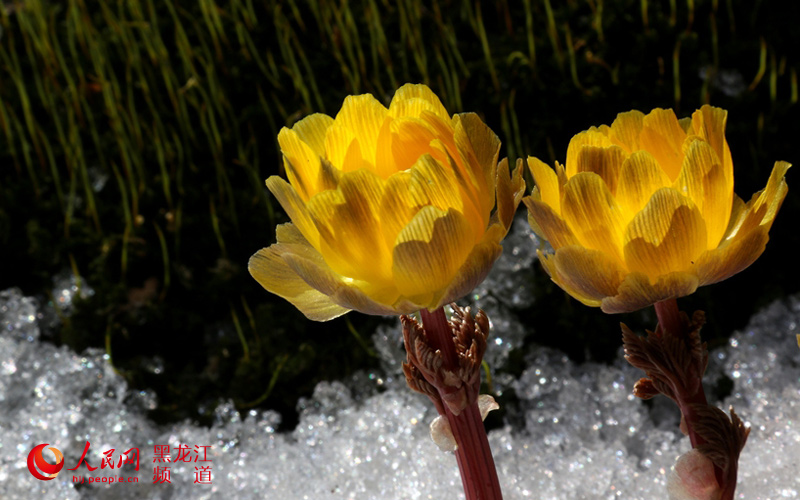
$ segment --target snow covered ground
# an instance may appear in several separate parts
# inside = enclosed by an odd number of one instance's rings
[[[312,398],[300,401],[300,423],[292,433],[275,433],[280,415],[271,411],[237,412],[231,402],[220,401],[212,428],[200,427],[188,421],[161,427],[148,420],[145,412],[158,404],[153,393],[131,390],[98,348],[78,353],[39,340],[40,326],[48,314],[35,301],[10,288],[0,294],[0,499],[25,500],[32,498],[87,499],[463,499],[454,455],[440,452],[429,438],[428,425],[436,413],[425,398],[408,390],[398,372],[401,356],[398,327],[379,329],[372,338],[383,359],[383,370],[346,380],[319,383]],[[631,396],[632,385],[642,375],[619,358],[612,366],[589,363],[576,366],[561,352],[543,348],[527,355],[525,372],[517,379],[498,380],[498,387],[514,388],[522,404],[521,424],[492,431],[489,437],[506,499],[666,499],[666,478],[677,457],[689,450],[689,441],[678,432],[678,413],[662,397],[649,406]],[[746,329],[734,333],[728,345],[711,352],[709,381],[726,374],[735,383],[731,396],[717,404],[726,410],[730,404],[753,429],[741,458],[737,498],[750,500],[800,498],[800,353],[795,338],[800,320],[800,297],[789,297],[756,314]],[[472,297],[489,312],[498,333],[488,357],[499,364],[526,334],[522,325],[503,319],[503,302],[526,307],[525,273],[532,272],[531,235],[518,224],[489,282]],[[64,453],[64,467],[55,480],[41,481],[29,473],[27,461],[32,448],[44,442]],[[140,449],[140,469],[99,467],[110,456],[115,467],[121,453],[134,448]],[[138,483],[74,483],[81,474],[88,477],[138,478]],[[91,444],[85,459],[97,470],[66,470],[78,464],[87,441]],[[156,446],[170,445],[172,462],[156,462]],[[154,467],[168,467],[170,483],[154,481]],[[211,471],[211,484],[205,484],[201,471]],[[183,460],[175,461],[179,449],[189,450]],[[485,296],[486,287],[493,287],[494,297]],[[155,475],[163,481],[167,468]],[[62,297],[69,302],[69,285]]]

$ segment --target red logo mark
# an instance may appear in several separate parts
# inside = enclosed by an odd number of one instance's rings
[[[33,476],[40,480],[51,480],[57,477],[58,474],[64,465],[64,461],[62,453],[57,448],[53,447],[48,448],[53,454],[56,460],[55,464],[46,463],[42,455],[43,449],[48,446],[48,443],[44,443],[33,448],[29,454],[27,459],[27,463],[29,470]],[[44,474],[40,473],[40,469]]]

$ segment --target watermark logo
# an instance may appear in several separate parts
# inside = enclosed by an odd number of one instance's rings
[[[38,445],[32,449],[28,456],[27,461],[28,468],[33,476],[40,480],[51,480],[56,478],[58,474],[64,466],[64,459],[62,453],[57,448],[53,447],[48,448],[55,457],[56,463],[52,464],[45,461],[42,452],[44,448],[48,446],[48,443]]]

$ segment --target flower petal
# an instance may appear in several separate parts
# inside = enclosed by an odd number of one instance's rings
[[[566,157],[566,172],[567,178],[571,178],[579,172],[578,167],[578,159],[581,149],[585,146],[607,147],[613,144],[604,131],[607,132],[608,126],[604,129],[600,129],[596,127],[591,127],[590,129],[577,134],[569,141]]]
[[[732,159],[729,147],[725,138],[725,132],[727,116],[727,111],[723,109],[714,107],[705,104],[701,109],[694,112],[692,116],[692,130],[694,134],[700,137],[712,147],[720,161],[727,181],[730,189],[733,190],[733,166]]]
[[[393,138],[392,127],[393,119],[387,118],[384,122],[379,132],[377,142],[375,164],[375,171],[381,178],[386,179],[399,170],[395,161],[392,149]]]
[[[748,233],[756,226],[761,225],[770,228],[779,209],[788,191],[788,187],[785,181],[785,174],[792,165],[783,161],[777,161],[774,166],[766,187],[762,190],[754,194],[745,207],[745,214],[738,226],[734,228],[726,238],[730,238],[739,233]]]
[[[294,187],[278,176],[271,176],[265,181],[268,188],[276,198],[293,223],[306,239],[316,248],[318,248],[319,240],[319,233],[303,201],[294,188]]]
[[[476,160],[476,165],[482,173],[487,186],[491,186],[493,181],[501,144],[499,137],[485,124],[476,113],[460,113],[454,117],[454,136],[457,145],[464,147],[469,143],[469,148],[464,148],[472,151]]]
[[[320,169],[320,156],[309,145],[305,143],[295,131],[284,127],[278,134],[278,140],[280,148],[284,156],[284,163],[289,181],[296,189],[301,198],[305,201],[321,190],[318,186],[318,177]]]
[[[392,248],[398,235],[413,217],[420,207],[417,201],[409,196],[412,171],[402,171],[394,174],[385,182],[384,191],[379,210],[379,216],[381,223],[383,236],[388,248]]]
[[[346,97],[341,109],[335,119],[336,125],[345,127],[352,132],[360,144],[362,157],[369,163],[374,165],[376,157],[376,147],[379,132],[389,111],[369,93],[361,95]]]
[[[623,148],[615,145],[607,147],[601,147],[584,145],[578,153],[577,166],[577,172],[594,172],[603,179],[612,195],[616,193],[619,174],[623,162],[628,155]]]
[[[700,254],[707,249],[705,224],[699,211],[690,201],[672,188],[662,188],[654,194],[644,209],[636,215],[627,227],[624,248],[625,261],[630,271],[646,274],[653,281],[660,276],[671,272],[688,270]]]
[[[731,214],[728,225],[723,236],[721,243],[729,239],[740,226],[748,214],[747,210],[747,206],[741,198],[734,193]]]
[[[402,295],[417,303],[428,303],[432,298],[432,292],[446,288],[466,259],[475,244],[469,223],[463,215],[454,209],[444,211],[432,206],[426,206],[420,210],[398,236],[393,253],[393,270],[394,282]]]
[[[578,240],[564,220],[548,205],[541,201],[536,200],[531,197],[526,197],[523,200],[529,211],[528,222],[535,233],[549,242],[555,250],[564,246],[578,244]]]
[[[455,274],[455,278],[444,291],[433,309],[455,301],[465,296],[483,281],[491,269],[493,264],[502,253],[502,248],[499,241],[504,233],[497,231],[498,235],[492,235],[492,231],[488,231],[483,240],[471,250],[464,263]]]
[[[701,286],[718,282],[728,278],[750,266],[764,251],[769,238],[768,234],[769,228],[765,226],[757,226],[746,234],[740,233],[735,237],[722,243],[719,247],[703,253],[697,260],[694,271],[698,276]]]
[[[609,138],[613,143],[622,147],[630,154],[641,149],[640,146],[640,136],[643,126],[643,122],[644,114],[639,111],[634,110],[629,112],[619,113],[611,126]]]
[[[688,146],[679,177],[675,180],[674,187],[680,192],[692,200],[699,210],[706,224],[707,238],[707,248],[713,248],[718,245],[728,225],[733,201],[733,191],[732,178],[729,184],[716,153],[709,143],[702,140],[695,140]]]
[[[431,142],[438,137],[428,123],[419,118],[397,118],[391,121],[391,152],[397,170],[406,170],[412,167],[422,155],[432,153]]]
[[[381,282],[391,279],[390,267],[391,257],[390,251],[383,239],[379,217],[381,200],[383,196],[383,182],[374,172],[364,169],[341,175],[338,189],[325,191],[315,196],[307,203],[308,213],[313,220],[320,234],[319,250],[327,262],[336,273],[352,279]]]
[[[325,145],[325,156],[331,164],[344,171],[351,170],[360,167],[352,166],[348,169],[345,168],[347,156],[352,144],[356,138],[354,133],[348,128],[338,123],[335,123],[326,130]]]
[[[603,299],[601,305],[603,312],[610,314],[630,312],[646,307],[657,302],[673,298],[677,298],[689,295],[695,291],[699,284],[697,276],[683,272],[675,272],[661,276],[652,285],[646,274],[633,272],[627,275],[620,286],[616,296]]]
[[[581,172],[570,178],[564,189],[564,197],[562,203],[562,216],[574,234],[584,246],[605,252],[615,257],[622,263],[622,237],[624,228],[621,210],[617,202],[600,176],[590,172]]]
[[[577,244],[560,248],[556,251],[552,259],[555,271],[553,279],[559,286],[574,296],[579,296],[585,301],[591,301],[595,305],[605,297],[614,296],[625,275],[625,270],[611,257],[600,251],[587,249]]]
[[[560,215],[561,211],[561,184],[555,171],[537,158],[528,156],[527,163],[532,176],[536,184],[533,196],[535,200],[537,197],[535,193],[539,193],[538,199],[551,208],[555,214]]]
[[[314,252],[314,249],[306,242],[300,244],[296,238],[292,244],[282,243],[280,234],[277,244],[260,250],[250,258],[248,265],[249,272],[265,289],[287,300],[300,310],[308,318],[315,321],[326,321],[347,313],[350,309],[341,306],[333,302],[331,298],[308,285],[286,262],[282,256],[288,252],[297,251]]]
[[[325,157],[325,139],[327,130],[334,122],[333,118],[327,115],[320,113],[314,113],[300,120],[293,125],[292,129],[304,143],[308,145],[319,157]]]
[[[516,210],[523,195],[525,190],[525,185],[522,175],[523,168],[521,159],[517,159],[517,164],[512,174],[509,170],[508,159],[504,158],[497,167],[496,193],[496,199],[497,207],[495,212],[499,221],[507,233],[513,221]]]
[[[681,127],[673,111],[656,108],[644,117],[642,132],[640,138],[641,147],[653,156],[671,180],[676,179],[680,172],[683,159],[682,147],[687,134]]]
[[[629,156],[623,163],[620,174],[616,197],[624,211],[631,218],[643,208],[657,190],[670,185],[670,180],[653,157],[645,151],[637,151]]]
[[[495,193],[494,186],[500,147],[500,140],[488,126],[474,113],[461,113],[453,117],[454,139],[458,152],[449,152],[463,172],[462,177],[469,180],[472,188],[464,191],[473,197],[486,220],[495,204]]]
[[[389,111],[389,115],[396,117],[420,117],[423,111],[429,111],[440,117],[445,121],[449,121],[450,117],[436,94],[427,86],[420,84],[405,84],[397,90],[390,104]]]

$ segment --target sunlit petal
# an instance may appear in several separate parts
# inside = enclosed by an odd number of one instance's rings
[[[460,213],[453,209],[446,211],[428,205],[420,210],[398,236],[394,249],[393,270],[394,282],[402,294],[415,301],[415,297],[445,288],[456,272],[462,265],[474,245],[469,222]]]
[[[650,305],[667,299],[686,296],[694,292],[699,285],[699,281],[696,275],[685,272],[673,272],[659,277],[655,283],[651,283],[646,274],[634,272],[627,275],[619,287],[615,296],[604,298],[601,302],[601,309],[607,313],[621,313],[634,311]]]
[[[571,178],[579,172],[578,167],[578,159],[581,149],[585,146],[608,147],[613,145],[609,137],[596,127],[593,127],[588,130],[577,134],[572,138],[568,146],[566,158],[566,177]]]
[[[584,172],[571,176],[564,189],[564,196],[562,202],[562,215],[572,232],[585,247],[603,251],[614,257],[621,262],[622,258],[621,248],[624,223],[619,205],[600,176],[596,174]]]
[[[637,214],[627,227],[624,248],[625,261],[630,271],[644,273],[654,281],[658,276],[672,272],[688,270],[699,255],[707,249],[706,243],[707,239],[705,225],[699,210],[691,204],[690,200],[671,188],[662,188],[654,194],[643,210]]]
[[[640,141],[641,147],[653,156],[671,180],[676,179],[680,171],[683,160],[682,148],[686,135],[673,111],[657,108],[643,118],[643,126]]]
[[[616,197],[626,215],[626,222],[642,209],[650,199],[653,193],[662,188],[670,185],[670,180],[653,157],[645,151],[637,151],[629,156],[623,163],[620,174]]]
[[[537,159],[527,160],[537,185],[524,201],[529,211],[529,223],[534,232],[548,241],[555,251],[551,254],[540,254],[540,260],[553,281],[582,303],[600,307],[607,312],[624,312],[692,293],[696,287],[725,279],[751,265],[765,249],[769,230],[788,190],[784,177],[790,164],[777,161],[765,188],[745,203],[733,191],[733,163],[725,135],[727,111],[705,105],[689,118],[678,119],[672,110],[656,109],[645,115],[637,111],[619,114],[611,127],[600,126],[575,135],[568,148],[566,172],[557,162],[552,170]]]

